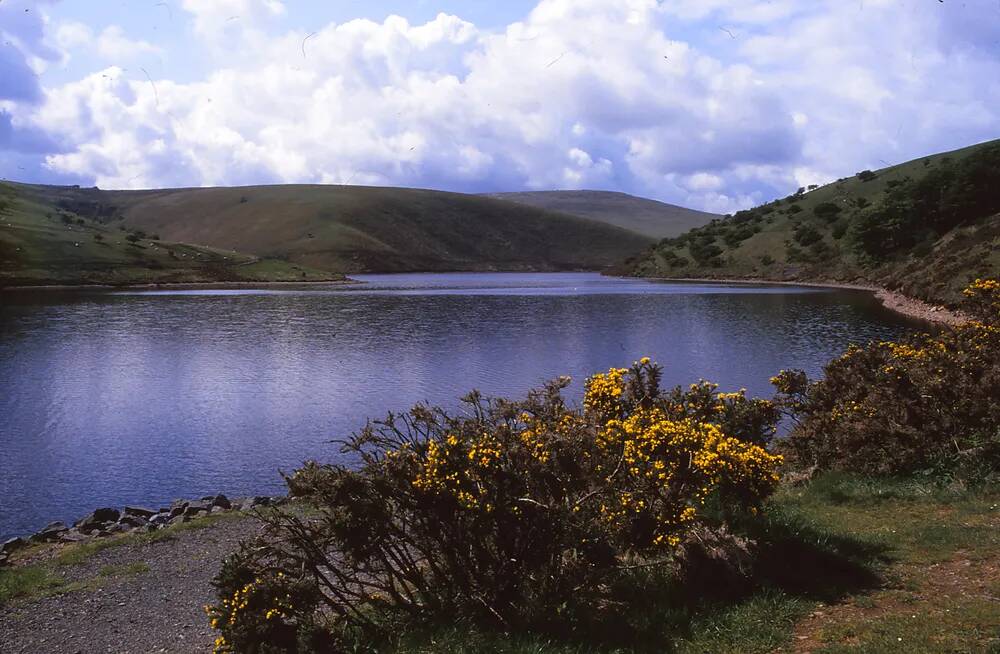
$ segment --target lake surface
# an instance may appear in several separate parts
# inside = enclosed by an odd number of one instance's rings
[[[75,520],[97,507],[129,503],[160,506],[174,499],[220,492],[233,496],[284,492],[278,470],[290,471],[305,459],[335,460],[339,451],[328,440],[347,435],[389,410],[403,410],[422,399],[447,406],[473,387],[492,395],[518,395],[564,373],[576,379],[570,393],[578,402],[586,376],[648,355],[664,365],[666,384],[687,384],[702,378],[770,397],[769,377],[782,368],[800,367],[813,375],[851,343],[890,338],[918,325],[886,310],[868,293],[779,286],[741,286],[614,279],[592,274],[431,274],[360,276],[361,285],[227,290],[41,291],[0,294],[0,537],[30,533],[53,520]]]

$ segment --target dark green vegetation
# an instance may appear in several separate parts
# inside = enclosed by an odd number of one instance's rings
[[[1000,477],[1000,328],[970,324],[936,337],[913,337],[897,343],[876,343],[853,349],[827,366],[823,379],[809,384],[802,373],[784,372],[776,378],[779,388],[788,392],[787,400],[799,424],[785,445],[800,465],[865,472],[946,475],[970,481]]]
[[[342,276],[272,259],[160,239],[158,234],[127,228],[111,214],[87,205],[70,202],[37,187],[5,183],[0,183],[0,286],[51,284],[119,284],[337,280]]]
[[[602,223],[478,196],[408,189],[330,186],[261,186],[257,187],[158,190],[154,191],[106,191],[60,187],[29,187],[31,191],[82,216],[112,225],[159,235],[167,239],[240,252],[337,273],[360,272],[602,269],[647,246],[652,239]]]
[[[212,621],[233,651],[253,651],[262,642],[286,652],[297,648],[297,640],[350,643],[359,635],[369,642],[384,642],[394,634],[447,623],[588,642],[616,638],[622,645],[663,642],[678,622],[632,612],[651,595],[677,609],[727,592],[730,582],[739,585],[748,553],[733,529],[742,517],[753,515],[777,485],[779,458],[763,450],[779,417],[770,402],[750,400],[740,393],[721,395],[712,384],[661,392],[659,369],[644,359],[629,369],[616,369],[589,379],[583,410],[567,405],[561,394],[569,381],[557,381],[519,401],[488,401],[473,392],[458,413],[424,407],[373,424],[343,445],[346,458],[357,465],[306,466],[287,480],[291,494],[313,502],[320,512],[310,520],[281,514],[268,521],[267,536],[228,560],[218,580],[218,602],[211,610]]]
[[[519,192],[490,194],[494,198],[592,219],[621,227],[657,239],[677,236],[691,229],[700,227],[721,216],[616,192],[596,191],[541,191],[537,192]]]
[[[996,610],[1000,564],[1000,493],[943,488],[927,481],[826,474],[803,486],[784,486],[768,504],[770,541],[762,537],[762,563],[753,585],[726,601],[719,600],[679,612],[656,603],[654,595],[636,607],[649,620],[668,620],[673,631],[649,651],[703,654],[797,652],[823,654],[862,652],[869,654],[908,652],[930,653],[993,652],[1000,646],[1000,613]],[[538,636],[509,637],[446,627],[399,636],[383,651],[401,654],[571,654],[626,653],[635,649],[604,643],[569,643]]]
[[[601,629],[566,637],[540,634],[500,632],[450,620],[397,630],[378,645],[360,635],[344,651],[414,654],[624,654],[635,651],[728,654],[812,652],[817,654],[918,652],[922,653],[993,652],[1000,646],[1000,612],[996,611],[1000,585],[1000,498],[997,488],[968,489],[922,478],[879,477],[826,472],[803,485],[785,484],[763,508],[764,519],[746,534],[753,539],[754,567],[734,585],[731,576],[703,582],[715,585],[708,597],[694,598],[675,582],[648,572],[636,572],[632,597],[616,608],[620,620]],[[336,651],[302,645],[298,651]]]
[[[853,347],[826,366],[823,378],[810,384],[802,371],[783,371],[771,380],[779,390],[777,405],[788,410],[796,426],[782,445],[797,466],[823,470],[844,470],[861,473],[922,474],[935,478],[958,479],[965,483],[995,483],[1000,481],[1000,282],[991,279],[974,281],[963,293],[979,320],[932,335],[912,335],[895,342],[871,343],[863,347]]]
[[[1000,140],[932,156],[876,171],[861,171],[855,176],[812,190],[801,189],[796,194],[731,216],[662,242],[625,263],[622,273],[640,276],[868,282],[928,301],[955,304],[963,287],[974,278],[997,275],[1000,265]]]

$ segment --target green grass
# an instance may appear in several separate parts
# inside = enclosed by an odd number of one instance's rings
[[[490,197],[605,222],[657,239],[677,236],[693,228],[702,226],[721,216],[620,193],[601,191],[541,191],[537,192],[492,193]]]
[[[57,200],[31,192],[31,187],[0,183],[0,285],[79,284],[133,284],[266,281],[311,281],[339,279],[338,275],[283,261],[261,259],[255,256],[182,243],[144,238],[134,243],[129,242],[120,222],[104,222],[80,215],[57,205]]]
[[[96,224],[142,230],[177,242],[196,243],[224,254],[239,252],[302,268],[346,273],[359,272],[536,270],[603,269],[652,243],[651,238],[606,223],[480,196],[410,189],[333,186],[264,186],[229,188],[169,189],[153,191],[107,191],[62,187],[18,185],[18,193],[46,205],[67,207]]]
[[[986,652],[1000,649],[1000,613],[997,609],[1000,581],[987,579],[978,587],[976,572],[956,577],[953,570],[964,570],[966,561],[989,570],[1000,568],[1000,490],[947,487],[927,480],[871,478],[827,473],[803,487],[783,487],[768,508],[768,518],[751,529],[758,544],[759,567],[752,587],[728,597],[687,605],[671,591],[656,592],[638,588],[629,615],[612,628],[563,637],[485,633],[455,624],[400,635],[377,650],[397,654],[613,654],[629,652],[675,652],[679,654],[791,652],[799,643],[809,643],[810,650],[827,653],[866,652]],[[629,633],[643,637],[627,643]],[[372,650],[359,643],[357,652]]]
[[[900,290],[909,295],[933,302],[954,305],[961,301],[961,291],[970,279],[1000,275],[1000,215],[980,215],[926,242],[888,254],[878,261],[858,256],[852,244],[850,231],[837,237],[836,224],[855,225],[862,211],[855,208],[861,201],[875,207],[884,199],[891,185],[900,185],[907,179],[920,180],[930,173],[959,165],[968,157],[1000,142],[993,141],[884,168],[869,182],[853,176],[798,195],[768,203],[748,213],[690,232],[680,239],[665,241],[631,258],[615,270],[622,274],[653,277],[865,282]],[[689,237],[702,234],[720,252],[716,257],[694,256]],[[813,228],[819,235],[820,253],[795,240],[798,226]],[[842,209],[836,221],[818,216],[813,212],[820,204],[834,204]],[[727,242],[725,237],[741,233],[739,242]],[[802,210],[793,214],[793,203]]]

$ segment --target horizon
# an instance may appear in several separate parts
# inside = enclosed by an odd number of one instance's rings
[[[14,184],[90,188],[108,192],[188,190],[227,188],[245,188],[287,186],[308,186],[356,188],[418,190],[484,196],[506,195],[528,193],[612,193],[621,194],[643,200],[658,202],[686,209],[715,213],[694,207],[661,200],[616,189],[594,188],[562,188],[483,191],[456,191],[443,188],[436,188],[398,185],[375,185],[302,182],[220,185],[132,188],[109,188],[93,185],[86,187],[81,184],[48,184],[8,179],[0,177],[0,181]],[[912,159],[889,163],[882,168],[887,169],[906,164],[922,157],[948,153],[1000,139],[996,138],[970,144],[944,152],[930,152],[918,155]],[[785,195],[778,195],[773,197],[762,199],[761,205],[780,199]],[[837,180],[830,180],[819,187],[832,183]],[[724,217],[728,214],[715,214]]]
[[[384,186],[475,193],[594,189],[622,193],[720,214],[750,207],[809,185],[996,138],[1000,129],[1000,77],[998,8],[985,0],[958,3],[877,0],[861,3],[736,2],[519,0],[496,7],[481,1],[314,3],[301,0],[191,0],[95,7],[83,0],[8,0],[0,5],[0,177],[32,183],[91,186],[119,190],[286,184]]]

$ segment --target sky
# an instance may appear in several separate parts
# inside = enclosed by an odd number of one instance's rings
[[[719,213],[735,211],[856,172],[1000,137],[1000,0],[324,0],[0,0],[0,178],[39,183],[95,185],[109,189],[288,183],[390,185],[472,192],[572,189],[616,190]]]

